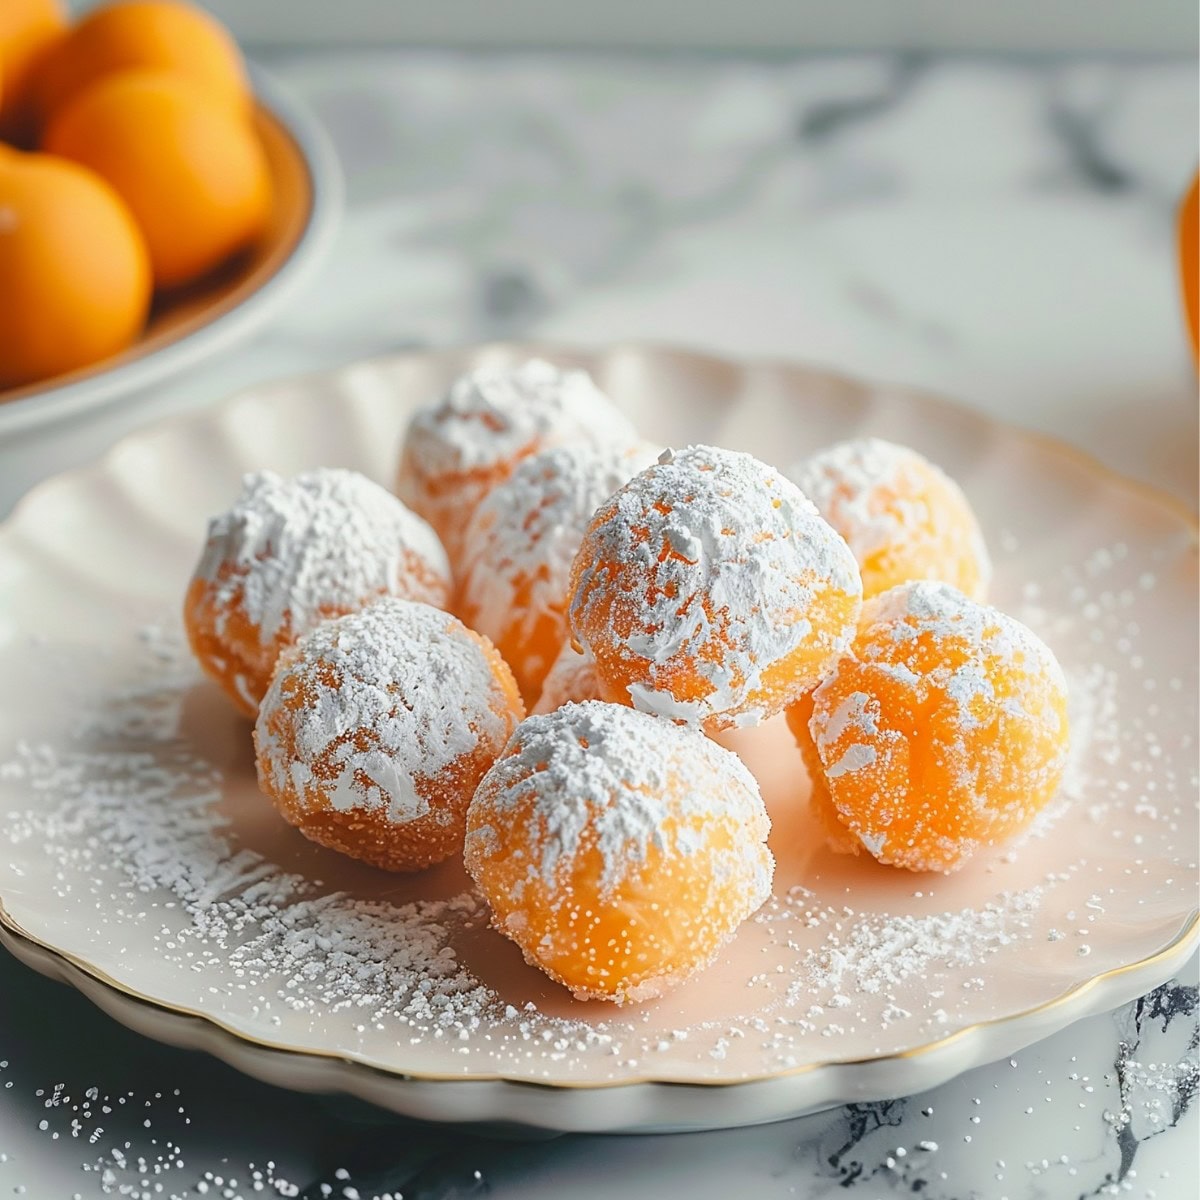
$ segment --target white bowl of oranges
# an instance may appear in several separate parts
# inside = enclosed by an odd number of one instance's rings
[[[340,201],[340,179],[332,151],[315,121],[255,72],[253,81],[235,41],[210,15],[180,0],[123,0],[102,4],[71,24],[56,0],[5,0],[0,9],[0,432],[23,428],[118,398],[180,369],[260,324],[296,288],[328,242]]]

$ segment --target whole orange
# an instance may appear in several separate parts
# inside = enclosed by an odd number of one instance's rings
[[[3,65],[3,91],[0,95],[0,139],[25,142],[33,132],[33,86],[50,49],[63,35],[67,22],[60,0],[0,0],[0,61]]]
[[[1200,364],[1200,173],[1195,175],[1180,207],[1178,217],[1178,248],[1181,282],[1186,321],[1194,357]]]
[[[145,321],[151,298],[151,280],[147,248],[130,212],[110,186],[83,166],[47,155],[11,152],[0,155],[0,387],[20,386],[94,363],[127,347],[136,338]]]
[[[156,285],[176,288],[199,278],[254,241],[265,226],[270,210],[270,179],[264,152],[250,124],[187,80],[166,72],[130,71],[107,76],[67,103],[52,119],[43,142],[46,149],[86,165],[105,178],[127,203],[147,240]]]
[[[37,108],[43,121],[48,120],[67,101],[104,76],[130,69],[164,70],[180,74],[238,113],[245,113],[251,94],[243,59],[235,42],[224,27],[201,9],[177,0],[124,0],[93,9],[61,39],[47,56],[36,85]]]

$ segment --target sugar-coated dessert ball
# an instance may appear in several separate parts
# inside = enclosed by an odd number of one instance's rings
[[[459,571],[463,534],[478,504],[496,484],[508,477],[522,459],[552,446],[570,444],[635,444],[634,428],[583,370],[564,370],[536,358],[514,368],[489,366],[477,368],[457,379],[442,399],[417,411],[410,422],[401,453],[396,492],[415,511],[429,521],[443,541],[455,572]]]
[[[992,570],[984,539],[973,511],[957,483],[914,450],[873,437],[839,443],[795,464],[789,475],[851,548],[861,570],[864,599],[911,580],[930,579],[949,583],[974,599],[984,599]]]
[[[813,686],[852,637],[861,604],[861,580],[850,549],[789,480],[751,455],[705,446],[665,452],[656,464],[636,476],[599,509],[585,535],[573,567],[569,617],[576,641],[594,657],[603,698],[709,730],[757,723],[777,713]]]
[[[528,704],[537,698],[544,678],[569,636],[566,617],[572,561],[595,510],[636,472],[655,460],[655,450],[622,446],[572,445],[549,449],[521,462],[510,477],[493,488],[475,511],[464,536],[457,611],[466,624],[491,638],[513,671]]]
[[[1066,764],[1069,742],[1066,682],[1053,653],[1022,623],[941,583],[921,581],[900,585],[865,603],[856,639],[809,699],[789,710],[789,723],[813,772],[813,800],[841,850],[867,850],[879,861],[917,871],[953,871],[979,849],[1001,843],[1028,825],[1056,793]]]
[[[442,861],[462,848],[466,810],[479,782],[525,714],[512,674],[490,643],[446,612],[418,602],[386,598],[361,611],[321,624],[284,653],[259,713],[254,734],[260,785],[286,819],[313,841],[383,869],[409,872]]]
[[[755,780],[738,758],[701,734],[621,706],[595,701],[568,705],[524,722],[481,782],[468,812],[464,862],[491,909],[495,926],[519,946],[528,961],[571,990],[577,998],[625,1002],[652,999],[710,962],[744,919],[765,902],[775,866],[766,844],[769,820]]]
[[[530,711],[536,714],[543,714],[551,712],[567,703],[602,699],[594,661],[590,654],[579,651],[567,640],[543,682],[538,700]]]
[[[209,522],[207,542],[185,597],[184,622],[191,646],[202,667],[246,715],[255,716],[280,652],[323,619],[352,612],[381,596],[394,595],[443,607],[449,603],[451,586],[447,558],[432,528],[383,488],[352,471],[322,468],[286,480],[268,470],[247,476],[235,505]]]

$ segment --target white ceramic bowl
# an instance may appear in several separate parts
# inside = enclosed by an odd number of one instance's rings
[[[306,106],[272,81],[268,74],[255,67],[251,75],[257,102],[253,119],[265,151],[273,187],[273,211],[267,231],[253,250],[210,278],[165,300],[157,300],[146,330],[129,351],[48,381],[14,389],[0,389],[0,435],[27,431],[70,416],[109,405],[176,374],[250,336],[284,306],[308,280],[330,246],[342,209],[342,177],[336,155],[320,124]]]

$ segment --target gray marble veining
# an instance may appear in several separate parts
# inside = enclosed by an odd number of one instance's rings
[[[1037,1200],[1112,1195],[1181,1200],[1194,1195],[1198,1084],[1196,963],[1175,980],[1112,1014],[1090,1018],[1008,1060],[976,1070],[925,1094],[854,1105],[776,1125],[717,1133],[651,1137],[565,1137],[533,1140],[481,1136],[468,1130],[389,1120],[356,1103],[287,1093],[250,1080],[209,1058],[153,1045],[110,1022],[81,996],[3,962],[0,1021],[0,1191],[30,1196],[251,1197],[261,1194],[349,1200],[391,1196],[419,1200],[471,1197],[697,1197],[886,1197],[917,1194],[928,1200]]]

